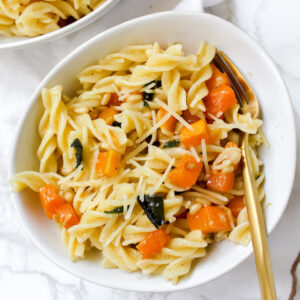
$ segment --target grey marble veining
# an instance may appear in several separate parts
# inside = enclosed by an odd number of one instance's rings
[[[34,90],[41,80],[54,65],[73,49],[100,31],[134,17],[162,10],[171,10],[181,4],[182,0],[121,0],[120,4],[112,11],[102,18],[80,32],[71,35],[50,44],[45,44],[33,49],[19,50],[0,54],[0,97],[1,101],[0,118],[0,284],[0,299],[7,300],[23,299],[68,300],[74,299],[94,300],[98,299],[119,300],[204,300],[260,299],[253,256],[248,259],[232,271],[217,279],[199,287],[185,291],[163,294],[141,294],[108,289],[81,280],[60,269],[42,255],[29,239],[16,216],[7,184],[7,167],[9,147],[18,121],[27,105]],[[254,0],[250,1],[226,0],[215,6],[208,8],[207,12],[223,17],[236,25],[253,37],[271,54],[286,80],[293,102],[298,133],[298,145],[299,147],[300,107],[300,20],[299,16],[300,0]],[[298,198],[300,191],[299,185],[295,184],[289,204],[281,220],[269,238],[271,252],[279,300],[287,299],[290,290],[291,280],[289,272],[292,262],[300,249],[299,217],[300,205]],[[298,183],[300,178],[300,168],[297,167],[295,183]],[[296,299],[300,299],[299,293]]]

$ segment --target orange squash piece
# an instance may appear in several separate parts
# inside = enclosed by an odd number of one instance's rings
[[[222,118],[224,113],[229,109],[235,104],[237,103],[237,99],[233,90],[231,87],[224,85],[216,88],[210,91],[208,95],[203,99],[203,101],[206,107],[206,114],[207,118],[210,118],[209,114],[211,114],[216,117],[218,118]]]
[[[170,116],[168,120],[163,124],[162,124],[160,128],[166,130],[170,132],[174,132],[176,126],[177,120],[177,119],[172,116]],[[164,116],[165,115],[168,113],[165,109],[161,108],[160,108],[157,114],[157,121],[161,120]]]
[[[168,173],[168,177],[172,184],[182,188],[189,188],[194,185],[197,181],[197,179],[203,167],[203,161],[197,162],[194,157],[188,154],[184,154],[177,164],[175,169],[171,170],[169,174]]]
[[[191,230],[200,230],[204,233],[213,233],[221,231],[228,231],[232,230],[230,219],[225,210],[225,209],[218,206],[208,206],[200,208],[198,212],[192,215],[189,212],[187,216],[188,225]]]
[[[211,173],[207,181],[207,187],[208,187],[216,191],[222,192],[226,192],[230,190],[234,187],[235,176],[235,172],[230,172],[232,173]]]
[[[65,202],[60,206],[59,207],[56,212],[57,217],[60,223],[67,229],[79,223],[80,220],[73,207],[70,203]]]
[[[113,150],[109,150],[111,151],[104,152],[100,152],[98,155],[96,166],[97,171],[102,175],[100,176],[110,176],[108,177],[114,176],[117,174],[119,165],[120,165],[121,155],[117,152]]]
[[[98,117],[102,119],[106,122],[107,125],[112,125],[114,121],[114,115],[118,113],[114,108],[110,107],[106,109],[100,113]]]
[[[235,196],[229,203],[227,206],[231,211],[233,216],[236,217],[238,216],[240,212],[245,206],[244,200],[244,196]]]
[[[185,120],[186,121],[190,124],[194,123],[200,120],[201,119],[197,116],[192,114],[191,113],[189,109],[185,110],[183,112],[183,117]]]
[[[111,93],[111,95],[108,105],[116,106],[120,106],[123,102],[119,100],[119,97],[117,93]]]
[[[180,140],[188,149],[192,146],[196,146],[201,144],[202,139],[204,139],[206,143],[210,144],[212,141],[211,136],[207,123],[205,119],[201,119],[201,120],[191,124],[194,130],[191,130],[185,127],[182,128],[180,132]]]
[[[42,207],[43,207],[46,214],[49,219],[52,219],[54,214],[55,214],[57,209],[60,205],[64,203],[63,199],[59,197],[59,196],[52,184],[46,184],[40,188],[39,193],[41,201]]]
[[[220,86],[224,85],[231,86],[230,82],[226,73],[222,73],[214,64],[211,64],[212,70],[212,74],[211,78],[206,81],[206,85],[209,91],[210,91]]]
[[[164,246],[169,242],[170,238],[168,234],[162,229],[161,228],[149,233],[148,233],[144,240],[140,242],[137,248],[142,255],[143,259],[152,258],[155,254],[159,254]]]

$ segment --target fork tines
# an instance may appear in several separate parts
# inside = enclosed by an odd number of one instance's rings
[[[247,104],[249,104],[248,98],[246,93],[243,87],[229,66],[226,61],[219,52],[217,52],[213,60],[215,64],[221,71],[226,73],[227,74],[232,87],[235,93],[239,103],[242,108],[243,104],[242,97],[244,98]]]

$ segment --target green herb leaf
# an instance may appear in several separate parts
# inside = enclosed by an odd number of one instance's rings
[[[151,223],[157,228],[162,225],[165,224],[164,207],[163,198],[160,196],[155,194],[151,195],[146,195],[145,193],[144,197],[144,201],[142,202],[138,195],[137,200],[138,202],[143,209]]]
[[[104,213],[109,214],[122,214],[124,211],[124,206],[121,206],[117,207],[113,209],[110,211],[104,211]],[[128,205],[127,210],[129,207]]]
[[[148,101],[152,101],[153,99],[154,93],[148,93],[144,91],[143,94],[143,101],[147,100]]]
[[[77,138],[72,142],[71,147],[74,147],[75,151],[76,163],[75,170],[80,165],[82,161],[82,157],[83,149],[82,145],[79,139]]]
[[[149,103],[145,100],[143,100],[143,103],[144,107],[148,108],[149,110],[150,108],[150,107]]]
[[[154,80],[150,82],[146,84],[145,83],[145,87],[147,87],[151,86],[150,89],[153,90],[157,88],[161,87],[161,81],[156,81]],[[148,93],[144,91],[143,94],[143,100],[146,101],[144,100],[148,101],[152,101],[153,99],[154,93]]]
[[[122,124],[120,122],[114,121],[113,120],[112,126],[116,127],[120,127],[120,129]]]
[[[170,148],[177,147],[180,143],[181,142],[177,140],[174,140],[170,141],[166,141],[168,142],[164,143],[163,148]]]
[[[161,87],[161,82],[159,79],[158,81],[154,80],[150,82],[146,84],[145,83],[145,87],[147,87],[151,85],[151,88],[149,89],[155,90],[153,89]]]

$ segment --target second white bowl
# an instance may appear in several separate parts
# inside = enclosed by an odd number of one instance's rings
[[[0,36],[0,50],[8,50],[24,48],[32,46],[41,44],[45,42],[52,41],[58,38],[79,30],[80,29],[88,25],[107,12],[120,1],[118,0],[107,0],[104,2],[92,12],[69,25],[61,28],[52,32],[40,36],[34,37],[20,37],[14,36],[10,37]]]

